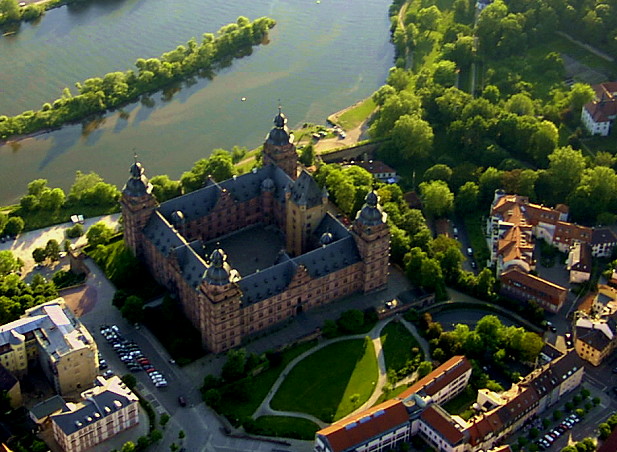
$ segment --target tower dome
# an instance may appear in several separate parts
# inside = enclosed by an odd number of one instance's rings
[[[263,180],[261,184],[261,190],[264,191],[274,191],[275,189],[275,185],[274,181],[270,178],[267,178]]]
[[[230,283],[231,268],[226,261],[227,257],[223,250],[217,247],[212,253],[210,257],[210,265],[207,269],[204,275],[204,279],[210,284],[215,285],[225,285]]]
[[[384,223],[384,215],[381,208],[378,204],[379,198],[376,192],[372,191],[367,194],[365,199],[365,203],[361,210],[358,213],[356,219],[366,226],[375,226]]]
[[[137,157],[135,154],[135,160],[129,169],[130,177],[126,183],[122,191],[125,195],[138,197],[150,194],[152,190],[152,186],[145,175],[145,171],[141,163],[137,161]]]
[[[289,132],[287,125],[287,119],[285,115],[281,112],[281,107],[279,107],[279,111],[274,119],[274,123],[275,127],[271,129],[271,130],[266,138],[266,143],[276,146],[283,146],[288,144],[293,141],[293,136]]]

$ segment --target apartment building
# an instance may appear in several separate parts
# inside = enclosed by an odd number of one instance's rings
[[[0,326],[0,364],[20,379],[27,374],[31,367],[38,364],[58,394],[68,398],[75,397],[85,389],[91,387],[97,374],[98,365],[97,346],[91,335],[65,304],[61,297],[26,310],[22,318],[4,325]]]
[[[88,449],[139,423],[139,406],[137,397],[116,375],[107,380],[102,377],[97,377],[95,387],[82,393],[80,402],[67,404],[63,412],[51,416],[53,436],[64,452],[80,452]]]

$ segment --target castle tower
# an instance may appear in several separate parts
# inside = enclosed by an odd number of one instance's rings
[[[287,118],[281,111],[281,107],[279,107],[279,111],[274,120],[274,127],[268,134],[263,146],[263,162],[264,166],[271,164],[278,166],[294,180],[297,178],[297,158],[296,147],[293,142],[294,136],[289,131],[287,124]]]
[[[239,273],[229,265],[225,252],[220,248],[214,250],[210,256],[209,263],[202,279],[201,291],[205,298],[205,303],[201,303],[200,310],[199,329],[201,333],[203,345],[214,352],[218,353],[239,345],[243,334],[243,329],[241,311],[241,299],[242,293],[237,283],[240,279]]]
[[[364,293],[385,287],[387,283],[389,259],[390,237],[389,228],[386,223],[387,214],[382,211],[377,194],[373,190],[367,194],[365,204],[357,214],[352,226],[352,231],[364,264],[363,288]]]
[[[286,242],[286,250],[292,255],[297,256],[306,252],[309,239],[325,215],[327,206],[327,191],[322,191],[314,180],[306,170],[302,170],[300,176],[286,192],[286,226],[285,230]]]
[[[144,173],[144,169],[135,156],[135,161],[130,168],[130,177],[123,188],[120,202],[122,214],[124,222],[124,237],[125,243],[133,252],[137,256],[142,255],[142,230],[146,225],[153,211],[158,205],[156,198],[152,192],[152,185],[148,180]]]

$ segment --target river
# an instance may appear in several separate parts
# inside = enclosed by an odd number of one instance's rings
[[[263,16],[273,17],[278,22],[270,34],[270,44],[254,48],[252,55],[233,62],[211,80],[199,79],[190,84],[185,83],[172,97],[157,92],[147,105],[138,102],[89,125],[71,125],[52,132],[0,146],[0,205],[14,202],[24,193],[28,182],[37,178],[47,178],[50,186],[69,189],[77,170],[97,172],[107,181],[121,186],[126,180],[133,153],[137,152],[149,175],[166,174],[176,179],[197,160],[207,156],[216,148],[230,149],[234,144],[251,148],[261,144],[270,127],[280,101],[292,127],[307,122],[324,123],[327,115],[366,97],[383,84],[393,60],[393,49],[389,41],[388,0],[259,0],[247,1],[185,0],[90,0],[86,6],[60,8],[47,12],[38,25],[23,24],[17,34],[0,39],[0,114],[13,115],[60,97],[63,87],[73,87],[76,82],[114,71],[132,68],[137,58],[157,57],[194,37],[199,40],[203,33],[213,32],[242,15],[252,19]]]

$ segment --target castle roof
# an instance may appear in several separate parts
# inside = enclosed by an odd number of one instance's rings
[[[306,170],[302,170],[301,174],[291,187],[290,191],[291,193],[291,200],[298,205],[303,205],[309,208],[322,204],[324,194],[322,190],[311,176]]]

